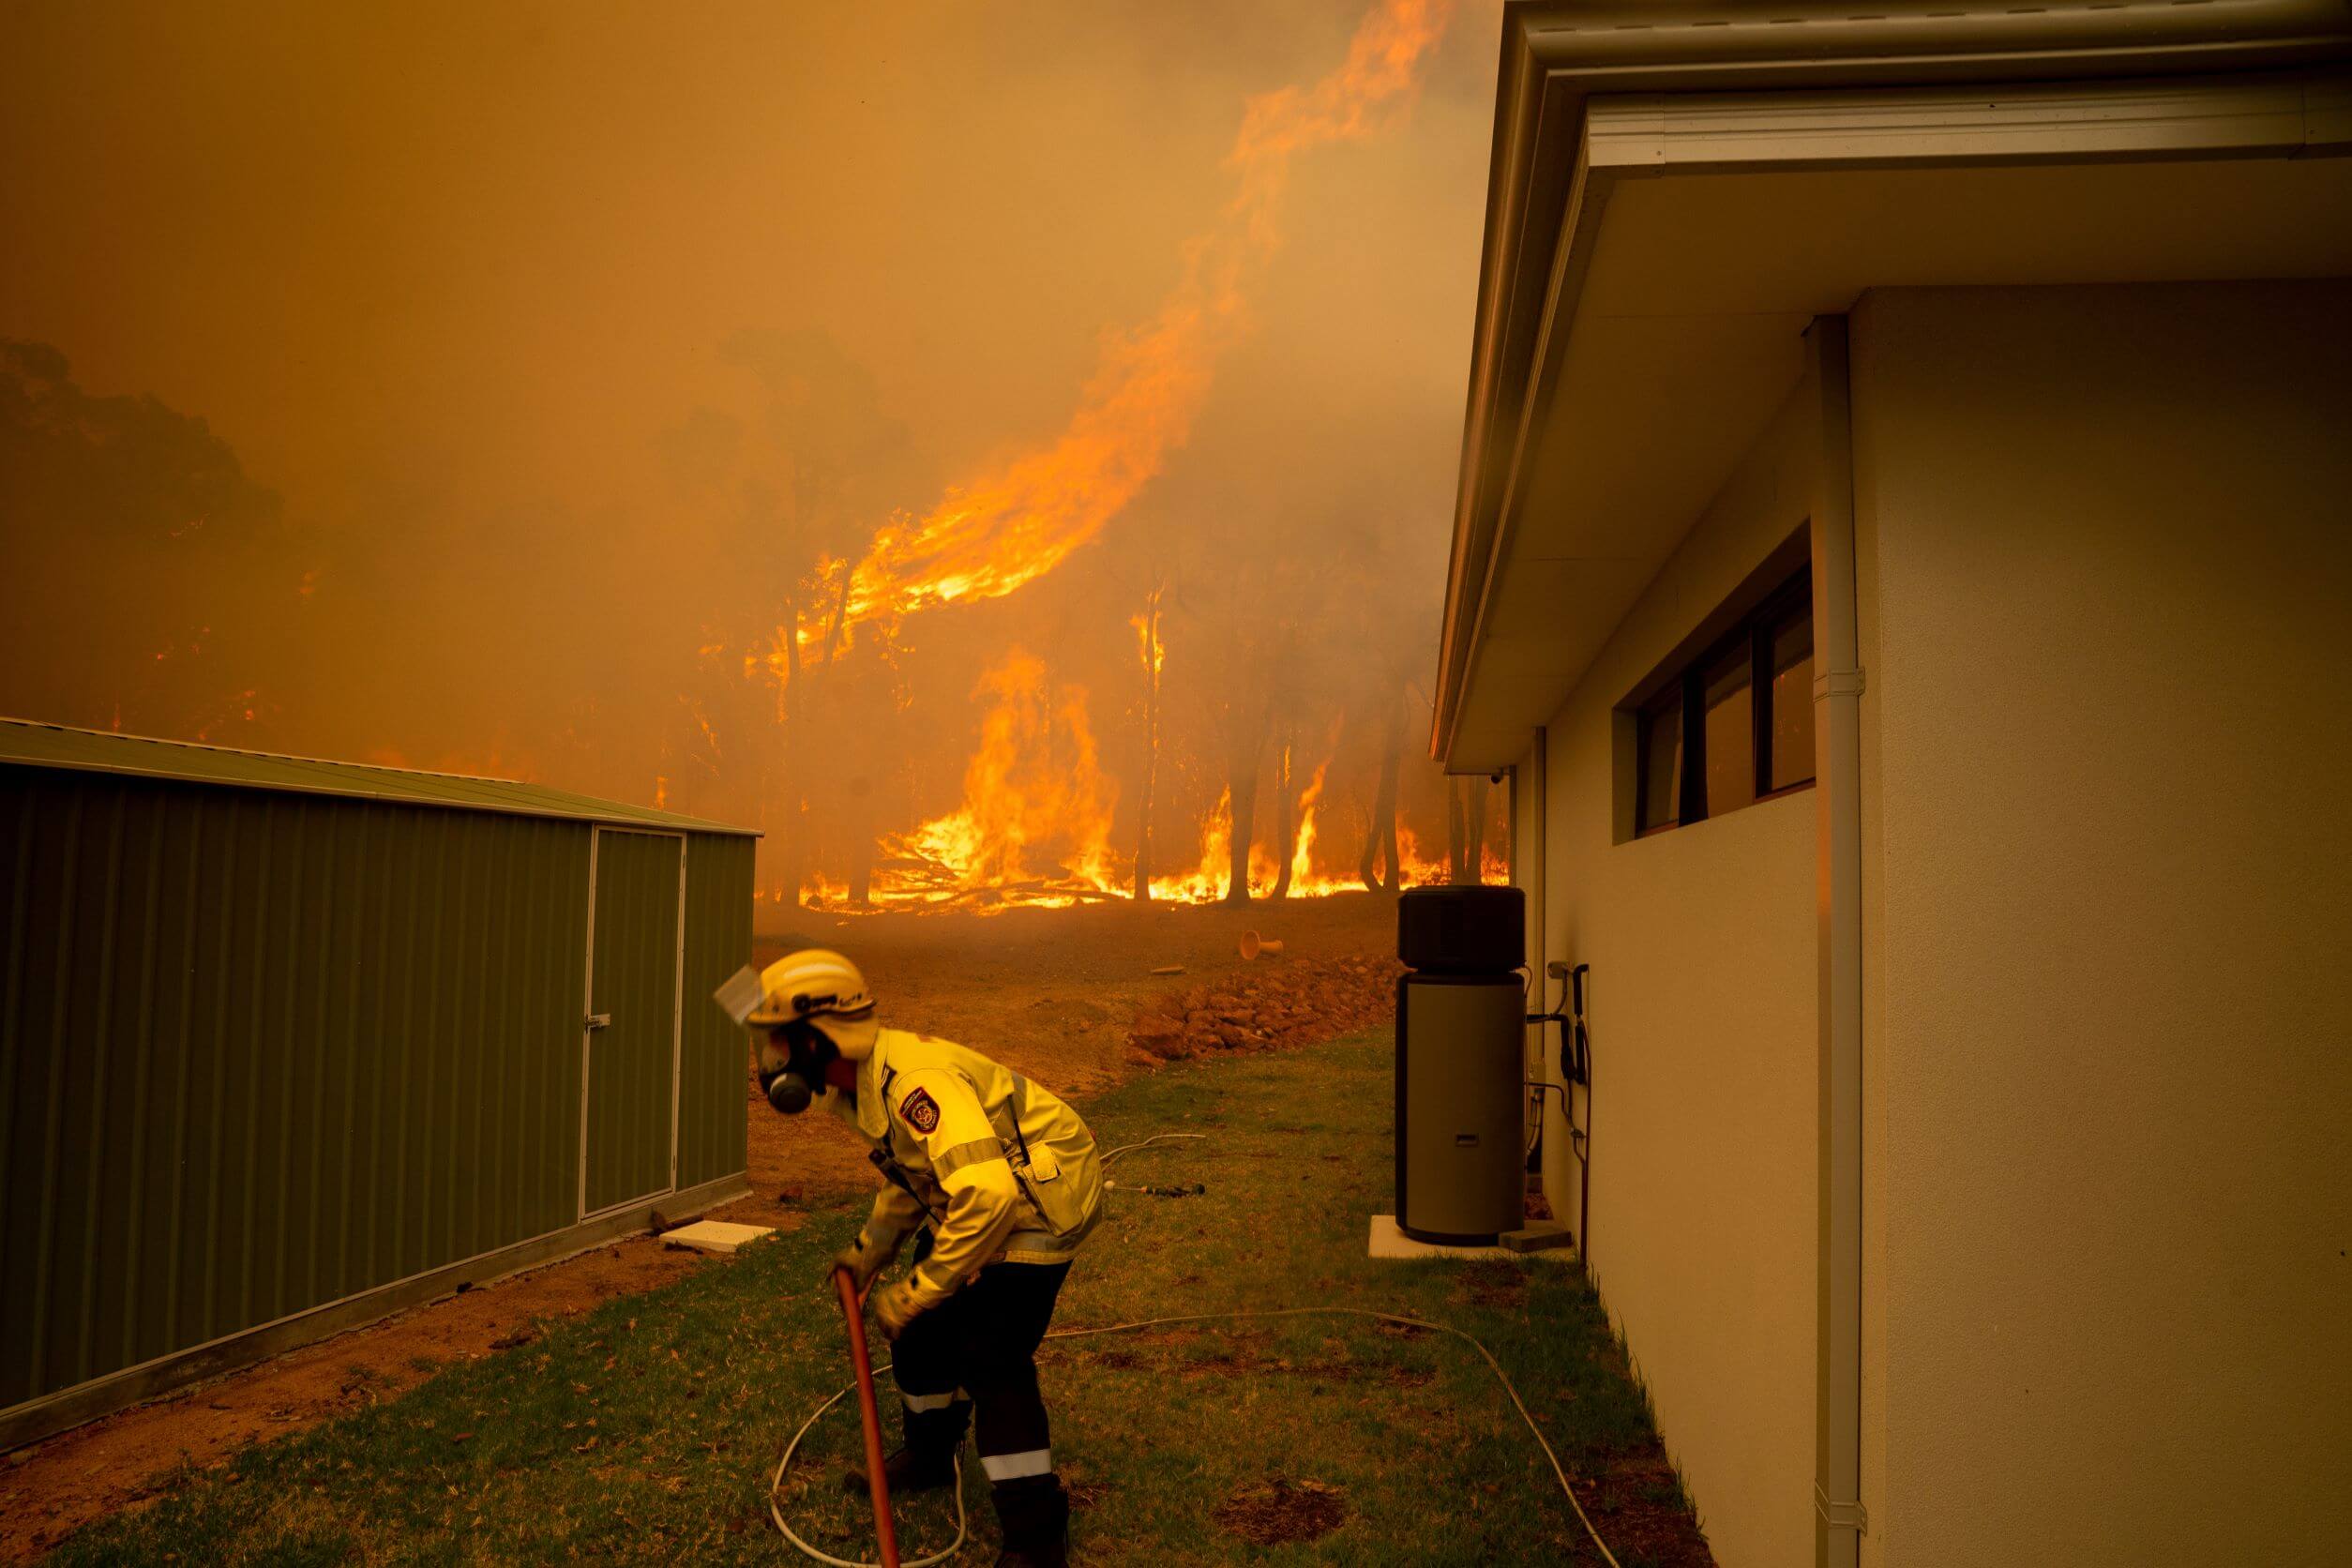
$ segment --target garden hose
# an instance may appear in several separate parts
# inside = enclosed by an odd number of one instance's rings
[[[1485,1345],[1471,1334],[1446,1325],[1398,1315],[1354,1307],[1321,1306],[1244,1310],[1164,1317],[1104,1326],[1050,1330],[1044,1337],[1049,1340],[1102,1335],[1174,1325],[1319,1316],[1345,1316],[1411,1327],[1450,1336],[1472,1346],[1488,1365],[1548,1461],[1573,1511],[1607,1568],[1621,1568],[1576,1496],[1558,1455],[1530,1412],[1514,1383]],[[769,1500],[770,1515],[784,1537],[807,1556],[832,1568],[884,1568],[884,1564],[831,1556],[797,1536],[783,1517],[776,1497],[799,1445],[824,1414],[861,1385],[853,1380],[817,1407],[786,1444],[772,1477]],[[969,1521],[961,1491],[962,1470],[960,1453],[956,1459],[955,1503],[957,1532],[949,1545],[927,1557],[900,1560],[897,1568],[933,1568],[958,1554],[968,1536]],[[1200,1140],[1206,1134],[1164,1133],[1109,1150],[1101,1158],[1106,1167],[1121,1154],[1168,1140]],[[868,1369],[863,1381],[870,1403],[871,1376],[890,1369],[890,1363]]]
[[[1545,1455],[1576,1516],[1607,1568],[1621,1568],[1576,1498],[1559,1457],[1534,1420],[1511,1380],[1484,1342],[1458,1329],[1417,1319],[1355,1307],[1323,1306],[1231,1311],[1166,1317],[1097,1327],[1053,1330],[1045,1336],[1048,1340],[1092,1336],[1172,1325],[1317,1316],[1346,1316],[1411,1327],[1451,1336],[1470,1345],[1487,1364]],[[809,1558],[836,1568],[882,1568],[880,1563],[835,1557],[818,1549],[794,1533],[782,1515],[776,1499],[796,1450],[817,1421],[858,1386],[854,1381],[835,1394],[809,1415],[785,1447],[772,1478],[769,1503],[772,1517],[786,1539]],[[957,1555],[968,1536],[968,1520],[961,1492],[961,1456],[957,1461],[956,1503],[957,1534],[948,1546],[929,1556],[903,1560],[902,1568],[932,1568]],[[887,1364],[872,1369],[876,1373],[888,1369]]]
[[[837,1264],[833,1274],[849,1339],[859,1401],[867,1461],[868,1485],[882,1561],[879,1568],[901,1568],[889,1500],[884,1451],[872,1370],[863,1321],[863,1304],[852,1269]]]

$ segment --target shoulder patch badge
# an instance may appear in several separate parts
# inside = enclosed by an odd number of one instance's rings
[[[928,1135],[936,1130],[940,1118],[940,1108],[925,1089],[917,1088],[901,1102],[898,1108],[902,1119],[919,1133]]]

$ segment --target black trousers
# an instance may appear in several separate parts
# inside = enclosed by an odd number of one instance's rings
[[[946,1303],[913,1319],[892,1345],[894,1377],[906,1405],[906,1444],[911,1450],[952,1453],[961,1440],[968,1396],[983,1466],[995,1485],[1052,1475],[1049,1426],[1038,1385],[1034,1355],[1049,1324],[1069,1265],[1001,1262],[989,1266]]]
[[[959,1448],[967,1417],[975,1417],[977,1443],[1006,1546],[1040,1561],[1060,1562],[1067,1528],[1068,1503],[1052,1464],[1048,1422],[1037,1382],[1034,1354],[1046,1333],[1069,1265],[1001,1262],[989,1266],[947,1302],[912,1320],[893,1344],[893,1370],[904,1402],[905,1446],[912,1454],[943,1460]]]

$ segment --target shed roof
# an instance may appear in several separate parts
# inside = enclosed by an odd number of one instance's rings
[[[154,777],[188,782],[754,837],[758,831],[516,781],[271,754],[81,729],[0,716],[0,763]]]

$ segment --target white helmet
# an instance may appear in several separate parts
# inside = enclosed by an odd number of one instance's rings
[[[751,1026],[771,1029],[805,1019],[821,1029],[848,1060],[859,1060],[870,1053],[875,1033],[872,1017],[874,1002],[862,974],[851,961],[836,951],[808,947],[770,963],[760,974],[761,999],[743,1020]]]

